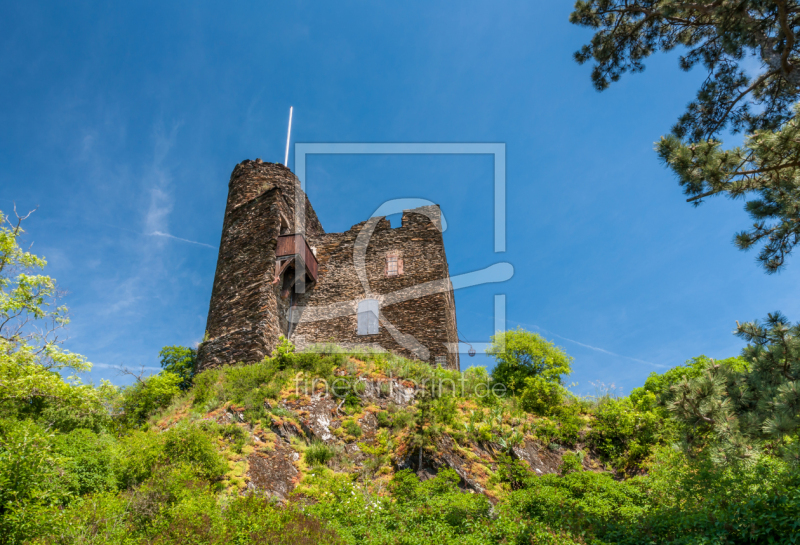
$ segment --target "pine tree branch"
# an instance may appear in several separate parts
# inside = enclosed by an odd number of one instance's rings
[[[736,104],[765,80],[776,74],[776,71],[764,73],[758,78],[746,89],[739,94],[729,105],[715,126],[711,130],[706,133],[706,138],[711,138],[721,127],[725,122],[728,116]]]
[[[793,71],[794,67],[790,65],[788,61],[789,55],[794,47],[795,39],[793,30],[789,27],[786,2],[783,0],[775,0],[778,7],[778,18],[780,26],[786,38],[786,42],[781,57],[781,65],[784,75],[788,78],[788,74]]]

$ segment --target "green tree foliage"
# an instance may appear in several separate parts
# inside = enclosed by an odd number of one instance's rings
[[[563,349],[544,339],[539,335],[520,328],[516,329],[498,333],[492,337],[492,343],[486,351],[497,362],[492,374],[492,378],[495,383],[503,384],[513,393],[518,393],[526,387],[526,379],[530,377],[539,377],[548,382],[562,384],[563,376],[571,374],[571,365],[573,360]]]
[[[692,359],[661,374],[653,372],[648,377],[642,387],[634,388],[629,396],[634,405],[646,408],[651,407],[660,407],[665,408],[672,399],[674,393],[671,387],[686,379],[695,379],[701,377],[709,366],[714,364],[729,368],[733,371],[738,372],[746,371],[749,367],[747,361],[739,356],[720,360],[713,360],[703,355]]]
[[[137,378],[137,382],[123,391],[121,401],[122,416],[129,425],[136,426],[143,424],[147,419],[151,415],[157,410],[168,406],[176,396],[180,395],[180,386],[183,380],[181,376],[167,371],[162,372],[145,378]]]
[[[196,373],[197,349],[180,346],[165,346],[159,353],[161,367],[166,371],[175,374],[181,378],[180,384],[178,385],[181,391],[187,391],[191,386]]]
[[[47,265],[44,259],[21,249],[20,239],[24,233],[20,223],[29,216],[19,218],[13,224],[0,211],[0,412],[7,414],[21,413],[35,415],[55,407],[85,414],[96,414],[105,411],[105,403],[116,389],[105,381],[99,388],[83,385],[77,377],[71,376],[65,379],[62,373],[69,371],[81,372],[91,370],[91,364],[82,356],[70,352],[62,348],[57,333],[69,323],[66,307],[57,305],[59,295],[54,280],[47,275],[33,274]]]
[[[540,415],[550,415],[555,408],[561,406],[565,401],[567,397],[567,391],[562,385],[556,382],[550,381],[541,376],[524,378],[524,387],[520,393],[519,398],[521,406],[525,411]]]
[[[570,471],[564,476],[548,475],[527,481],[524,488],[513,493],[498,507],[502,516],[528,518],[582,538],[585,543],[636,545],[644,543],[679,545],[697,545],[715,543],[797,543],[800,511],[799,473],[775,458],[758,457],[746,466],[719,466],[706,459],[690,460],[670,447],[658,452],[658,463],[651,466],[648,475],[620,481],[605,473]]]
[[[35,348],[24,342],[17,343],[0,338],[0,408],[7,412],[19,411],[28,414],[40,413],[47,407],[57,406],[87,412],[98,412],[105,411],[104,402],[117,390],[109,383],[103,382],[99,388],[83,384],[75,375],[65,379],[58,371],[41,363],[41,356]]]
[[[0,210],[0,339],[6,342],[2,345],[3,352],[10,354],[17,350],[28,351],[28,357],[47,369],[72,369],[78,371],[88,371],[92,366],[83,357],[61,349],[57,332],[69,323],[66,306],[57,306],[59,294],[54,280],[48,276],[31,274],[46,267],[46,260],[22,249],[19,244],[23,231],[20,224],[29,216],[18,217],[14,224]]]
[[[644,403],[634,403],[629,397],[620,399],[610,398],[605,400],[595,409],[590,431],[587,437],[587,442],[601,458],[620,473],[631,475],[639,473],[647,460],[658,445],[672,443],[676,437],[676,426],[667,418],[666,413]]]
[[[685,377],[671,387],[671,401],[668,406],[678,420],[686,425],[686,446],[703,449],[709,445],[718,461],[731,462],[750,455],[762,446],[777,448],[796,463],[800,460],[798,445],[800,425],[800,324],[792,325],[779,313],[769,314],[764,323],[755,322],[738,325],[737,334],[751,343],[742,351],[742,358],[748,363],[748,367],[718,364],[712,361],[703,369],[703,374],[695,378]]]
[[[786,256],[800,240],[800,147],[799,106],[794,106],[800,96],[800,3],[796,0],[767,1],[749,0],[735,2],[704,0],[578,0],[570,17],[572,23],[594,29],[597,33],[574,56],[579,63],[594,61],[592,79],[597,90],[603,90],[626,73],[643,71],[646,57],[658,51],[669,51],[681,45],[685,50],[680,59],[680,67],[686,71],[700,64],[709,74],[669,135],[656,144],[658,155],[678,176],[680,184],[692,203],[699,204],[707,197],[721,194],[733,198],[751,196],[745,207],[755,222],[752,228],[736,235],[735,242],[741,250],[764,244],[758,259],[767,272],[775,272],[784,265]],[[746,133],[744,145],[725,149],[719,136],[725,131]],[[753,58],[759,65],[755,72],[744,67]]]

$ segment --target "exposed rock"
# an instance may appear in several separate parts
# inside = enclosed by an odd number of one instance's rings
[[[551,451],[549,448],[542,448],[530,439],[526,439],[523,444],[513,447],[512,451],[515,457],[528,463],[532,471],[534,471],[538,474],[558,473],[560,468],[562,455],[558,452]]]
[[[258,491],[264,492],[281,500],[285,501],[296,485],[299,477],[299,472],[292,462],[299,459],[299,454],[283,443],[279,442],[270,454],[259,452],[252,454],[248,457],[249,469],[248,474],[250,487]]]
[[[271,430],[284,440],[290,442],[293,437],[301,437],[303,433],[301,429],[298,428],[294,422],[288,421],[281,421],[279,425],[274,423],[271,426]]]
[[[331,425],[336,416],[338,403],[332,396],[315,394],[310,399],[310,403],[303,406],[303,411],[308,414],[301,419],[301,425],[308,438],[316,438],[326,443],[334,442],[335,438],[331,432]]]
[[[461,478],[463,487],[482,494],[485,490],[469,470],[470,462],[455,450],[455,444],[451,437],[446,435],[439,438],[436,443],[437,451],[435,458],[438,461],[440,466],[446,466],[454,470]]]

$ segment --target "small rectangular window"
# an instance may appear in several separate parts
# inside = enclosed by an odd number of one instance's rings
[[[385,273],[387,277],[398,276],[403,275],[403,263],[402,252],[397,250],[387,252],[386,257],[386,266]]]
[[[358,302],[357,319],[357,335],[373,335],[379,333],[379,304],[378,300],[372,299],[366,299]]]
[[[446,367],[447,363],[447,357],[445,356],[435,356],[435,363],[437,367]]]

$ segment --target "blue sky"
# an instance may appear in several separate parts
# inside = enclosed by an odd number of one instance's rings
[[[493,296],[506,292],[508,328],[519,325],[546,335],[573,355],[575,391],[592,392],[595,384],[613,384],[625,391],[641,384],[649,373],[677,365],[694,356],[727,357],[738,353],[743,343],[731,334],[736,322],[757,319],[778,308],[795,320],[800,314],[794,293],[800,265],[793,257],[786,272],[768,277],[755,265],[755,255],[734,249],[732,234],[750,224],[740,202],[713,200],[696,210],[687,204],[672,174],[657,161],[652,145],[675,121],[703,78],[702,72],[681,73],[674,55],[653,57],[644,73],[626,77],[603,94],[592,89],[588,67],[575,64],[571,55],[591,34],[567,23],[571,2],[415,2],[393,3],[228,2],[46,3],[32,1],[0,5],[0,210],[39,208],[27,224],[26,242],[49,261],[48,271],[66,291],[72,319],[66,346],[96,363],[88,377],[126,383],[114,367],[155,367],[162,345],[195,343],[203,337],[230,172],[244,158],[282,161],[289,105],[295,108],[293,140],[299,142],[504,142],[507,150],[507,253],[492,252],[492,162],[489,156],[314,156],[308,160],[307,190],[326,230],[339,232],[367,218],[384,201],[395,198],[425,198],[440,204],[448,221],[445,241],[452,275],[507,261],[515,266],[511,281],[461,290],[455,295],[461,337],[485,342],[493,332]],[[492,364],[484,357],[463,357],[461,366]]]

